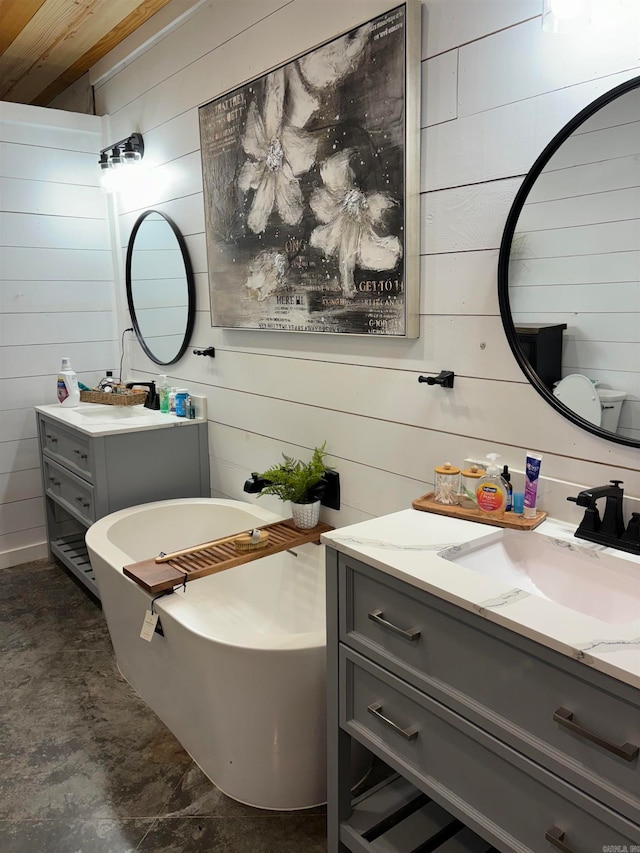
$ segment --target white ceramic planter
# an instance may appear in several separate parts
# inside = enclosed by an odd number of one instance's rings
[[[312,503],[291,503],[292,516],[295,526],[301,529],[309,529],[314,527],[318,524],[321,502],[318,500]]]

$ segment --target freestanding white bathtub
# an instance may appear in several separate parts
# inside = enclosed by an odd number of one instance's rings
[[[186,589],[156,599],[154,604],[164,635],[155,634],[150,643],[139,636],[152,597],[121,571],[124,565],[277,520],[280,516],[245,502],[211,499],[183,499],[151,503],[115,512],[93,524],[85,537],[118,665],[123,676],[173,733],[213,783],[233,799],[261,808],[290,810],[310,807],[326,801],[324,546],[309,544],[296,549],[297,557],[287,551],[187,583]]]

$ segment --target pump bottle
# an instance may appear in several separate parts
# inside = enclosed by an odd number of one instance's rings
[[[57,377],[57,396],[61,405],[69,408],[78,406],[80,402],[80,395],[77,377],[71,366],[69,358],[62,358],[61,367]]]
[[[166,375],[160,375],[158,378],[160,406],[160,411],[165,414],[170,414],[170,402],[169,397],[171,389]]]
[[[491,453],[486,455],[490,462],[485,475],[481,477],[476,488],[476,496],[478,508],[483,514],[498,517],[503,516],[507,502],[507,486],[500,474],[500,470],[495,460],[500,456],[495,453]]]

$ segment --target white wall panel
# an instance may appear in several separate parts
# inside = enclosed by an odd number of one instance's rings
[[[0,474],[0,504],[9,504],[34,498],[41,498],[42,492],[41,475],[39,467],[25,470],[2,474]]]
[[[534,97],[542,93],[579,84],[587,80],[607,77],[623,70],[636,68],[638,64],[638,35],[640,23],[640,7],[636,4],[627,4],[628,20],[616,29],[615,35],[606,37],[592,29],[580,31],[558,37],[542,30],[539,18],[498,32],[489,37],[475,41],[460,48],[459,75],[459,112],[461,116],[488,110],[500,105]]]
[[[44,525],[44,504],[41,498],[35,498],[28,500],[20,501],[0,506],[0,536],[20,531],[27,530]]]
[[[0,441],[0,473],[9,473],[13,471],[24,470],[32,468],[37,468],[39,464],[38,447],[38,442],[36,438],[30,438],[17,441]]]
[[[64,279],[59,281],[41,280],[25,281],[4,280],[0,289],[0,313],[33,313],[101,311],[114,311],[114,297],[110,280],[96,281],[71,281]]]
[[[98,186],[97,153],[100,149],[102,122],[97,117],[4,103],[0,108],[0,241],[3,248],[0,264],[0,543],[0,567],[44,556],[43,503],[33,405],[56,402],[55,381],[62,356],[70,356],[80,378],[92,385],[116,359],[116,328],[112,249],[107,216],[107,199]]]
[[[5,246],[39,248],[95,250],[110,251],[109,234],[105,230],[103,220],[72,217],[54,217],[29,214],[0,212],[0,245]]]
[[[481,184],[423,194],[421,198],[421,254],[467,251],[499,247],[505,220],[521,182],[518,178]]]
[[[86,280],[91,278],[108,282],[112,277],[112,256],[110,250],[59,249],[16,247],[11,246],[3,248],[2,275],[13,280],[38,280],[44,278],[51,280]]]
[[[547,92],[536,97],[496,107],[488,111],[459,117],[455,123],[446,122],[423,130],[421,138],[422,154],[422,192],[517,175],[525,174],[545,147],[574,115],[608,90],[634,76],[638,71],[628,71],[603,79],[593,80],[565,89]],[[430,59],[426,64],[426,75],[429,75]]]
[[[132,340],[126,339],[125,364],[143,381],[167,369],[171,381],[208,397],[212,490],[242,499],[245,475],[277,461],[282,450],[301,456],[324,440],[343,479],[344,511],[327,515],[335,525],[405,507],[431,484],[434,465],[497,451],[519,478],[527,448],[542,451],[545,508],[577,523],[579,512],[565,498],[581,485],[595,485],[619,476],[630,494],[640,495],[637,449],[609,442],[583,431],[551,408],[529,385],[510,352],[498,313],[496,276],[498,252],[505,220],[522,178],[544,146],[572,115],[606,90],[638,73],[627,30],[596,42],[584,34],[567,41],[541,31],[540,0],[426,0],[423,17],[421,218],[420,339],[409,341],[227,330],[210,326],[197,107],[392,4],[359,0],[325,3],[304,0],[234,3],[225,1],[200,7],[191,19],[141,53],[124,62],[124,46],[119,49],[111,77],[103,59],[97,98],[100,111],[110,114],[111,138],[122,138],[135,127],[146,136],[149,186],[119,196],[119,245],[124,248],[136,218],[147,206],[165,210],[183,232],[196,270],[197,314],[192,345],[179,363],[164,369],[152,363]],[[569,286],[578,274],[565,255],[577,251],[577,229],[565,229],[550,242],[558,281],[553,281],[548,258],[532,260],[545,283]],[[615,252],[621,252],[624,222],[596,226],[609,231],[603,257],[582,255],[595,283]],[[445,368],[456,371],[453,391],[418,384],[417,376]],[[616,258],[614,294],[629,294],[627,273],[637,257]],[[215,360],[194,356],[191,349],[216,346]],[[21,392],[33,396],[38,378],[25,380]],[[568,292],[561,288],[559,298],[572,311]],[[635,417],[627,413],[628,430],[634,430]],[[5,382],[12,400],[17,391]]]
[[[541,6],[539,0],[473,0],[428,0],[423,6],[422,32],[423,36],[423,57],[430,57],[520,23],[536,16],[540,22]]]
[[[36,424],[35,413],[29,409],[16,409],[8,410],[2,409],[0,412],[0,442],[6,442],[34,438],[36,435]]]
[[[4,177],[21,178],[25,179],[58,183],[68,183],[69,175],[73,175],[73,183],[86,186],[95,187],[96,177],[97,154],[74,151],[57,150],[49,148],[43,150],[42,146],[1,142],[0,147],[0,174]]]
[[[421,127],[426,127],[455,119],[457,115],[457,51],[450,51],[430,60],[421,62]]]
[[[77,216],[80,210],[84,217],[106,220],[107,211],[106,197],[98,188],[68,184],[63,187],[58,183],[41,182],[7,177],[0,177],[0,196],[3,210],[18,213],[34,213],[52,216],[63,216],[70,217]]]

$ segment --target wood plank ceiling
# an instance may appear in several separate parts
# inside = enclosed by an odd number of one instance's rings
[[[0,100],[44,106],[89,70],[89,68],[161,8],[171,0],[0,0]]]

